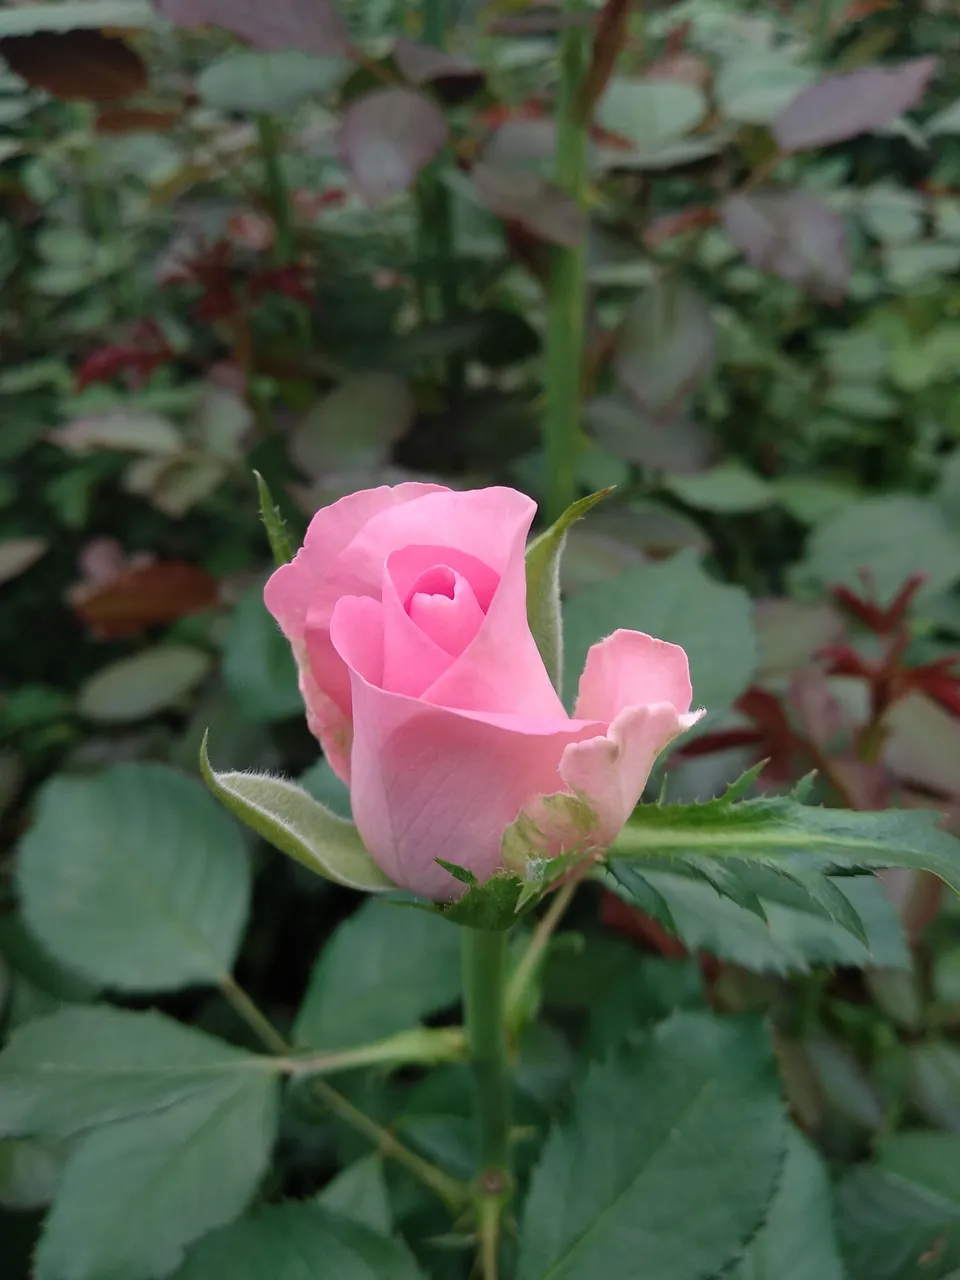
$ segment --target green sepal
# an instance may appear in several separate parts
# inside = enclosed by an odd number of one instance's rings
[[[260,472],[255,470],[253,473],[256,479],[260,504],[260,516],[266,532],[276,566],[281,566],[293,559],[294,553],[287,525],[278,507],[275,503],[266,482]]]
[[[528,622],[547,671],[557,692],[561,689],[563,651],[560,588],[560,564],[568,530],[588,511],[612,492],[611,487],[590,495],[572,504],[554,524],[531,542],[526,550],[527,607]]]
[[[394,891],[394,886],[374,862],[352,823],[334,814],[298,785],[286,779],[264,774],[233,772],[216,773],[210,764],[205,733],[200,752],[200,768],[207,786],[227,809],[274,847],[292,857],[310,870],[346,887],[367,892]]]

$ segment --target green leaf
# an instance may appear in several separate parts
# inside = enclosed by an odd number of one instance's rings
[[[104,667],[82,686],[78,696],[77,710],[80,715],[95,722],[110,724],[124,724],[144,719],[178,703],[204,679],[212,664],[211,656],[203,650],[183,645],[164,644],[154,648],[142,650],[132,657],[121,659]]]
[[[255,722],[270,722],[303,714],[303,699],[299,689],[296,666],[290,645],[265,607],[262,584],[258,584],[245,593],[234,609],[224,637],[223,674],[228,689],[242,717]]]
[[[764,1226],[731,1276],[731,1280],[846,1280],[835,1238],[831,1187],[826,1168],[814,1147],[792,1126],[788,1131],[787,1156],[779,1185]]]
[[[319,956],[295,1026],[296,1043],[320,1050],[336,1050],[385,1038],[456,1002],[460,994],[460,931],[435,914],[375,900],[365,902],[356,913],[337,928]]]
[[[526,551],[527,613],[529,625],[548,673],[555,687],[560,691],[563,671],[563,643],[560,586],[560,566],[568,532],[573,525],[612,491],[605,489],[573,503],[554,524],[531,542]]]
[[[136,1012],[104,1006],[65,1009],[31,1023],[14,1033],[0,1057],[0,1134],[13,1137],[34,1136],[65,1138],[96,1126],[151,1113],[210,1090],[227,1090],[250,1076],[273,1077],[277,1068],[271,1059],[246,1052],[154,1012]]]
[[[641,1261],[644,1280],[700,1280],[721,1271],[756,1233],[774,1195],[785,1141],[785,1125],[778,1080],[767,1035],[760,1025],[688,1013],[669,1018],[627,1054],[593,1068],[579,1091],[571,1122],[553,1131],[532,1179],[521,1226],[518,1280],[595,1280],[599,1275],[634,1276]]]
[[[425,1280],[422,1273],[404,1245],[317,1205],[289,1203],[269,1206],[203,1241],[191,1254],[185,1265],[176,1273],[175,1280],[305,1280],[319,1274],[337,1280]]]
[[[703,804],[666,806],[640,805],[614,846],[609,863],[610,874],[631,894],[635,888],[634,879],[645,880],[647,871],[668,870],[673,862],[681,870],[694,870],[705,859],[723,859],[731,870],[751,883],[757,873],[776,872],[795,883],[838,924],[861,936],[863,929],[851,904],[827,876],[891,867],[928,870],[960,892],[960,842],[937,827],[939,813],[921,810],[860,813],[807,806],[788,796],[770,796],[738,802],[736,783],[725,796]]]
[[[260,506],[260,516],[265,528],[275,563],[278,567],[290,561],[294,554],[288,530],[279,508],[274,502],[266,482],[260,472],[254,471],[257,483]]]
[[[113,1123],[85,1137],[67,1163],[53,1207],[46,1220],[36,1255],[36,1280],[105,1280],[109,1277],[165,1276],[181,1263],[186,1247],[205,1233],[232,1221],[248,1204],[266,1170],[277,1131],[278,1085],[265,1073],[247,1071],[152,1114]]]
[[[18,882],[26,923],[52,956],[93,980],[125,991],[162,991],[199,983],[217,984],[231,969],[247,915],[250,887],[250,865],[240,834],[194,780],[157,764],[122,764],[91,778],[56,777],[41,789],[34,824],[20,844]]]
[[[932,1038],[910,1046],[907,1058],[907,1075],[911,1101],[920,1113],[933,1125],[960,1134],[960,1049],[949,1041]]]
[[[330,1212],[338,1214],[385,1236],[392,1232],[393,1220],[388,1191],[383,1170],[382,1156],[374,1154],[363,1157],[342,1170],[318,1195],[317,1202]]]
[[[565,604],[565,688],[575,689],[590,646],[619,627],[635,629],[682,646],[689,657],[695,706],[706,706],[709,721],[728,707],[748,685],[754,670],[756,644],[750,600],[742,589],[718,583],[705,573],[694,551],[684,551],[659,564],[632,568],[608,581],[584,588]]]
[[[837,1218],[841,1247],[851,1280],[936,1280],[953,1275],[960,1262],[960,1137],[928,1132],[903,1132],[881,1139],[878,1163],[855,1168],[838,1187]]]
[[[438,912],[449,921],[475,928],[499,931],[509,929],[518,921],[523,908],[523,897],[527,886],[519,876],[506,873],[497,873],[482,884],[471,888],[461,898],[437,908]]]
[[[708,105],[702,90],[696,86],[669,78],[631,79],[617,77],[612,79],[597,106],[597,119],[601,126],[631,141],[642,157],[654,156],[676,142],[699,124],[707,113]]]
[[[926,575],[920,594],[922,598],[931,598],[960,579],[960,534],[949,525],[935,502],[917,496],[899,494],[867,499],[852,504],[836,516],[818,525],[808,539],[805,558],[792,572],[797,583],[816,585],[843,584],[860,590],[860,570],[871,572],[881,601],[890,600],[913,573]]]
[[[255,114],[285,111],[295,107],[309,98],[326,95],[345,78],[351,67],[350,61],[337,57],[318,57],[293,49],[270,53],[251,50],[231,52],[208,64],[197,78],[196,89],[204,104],[225,111]]]
[[[315,872],[347,887],[368,892],[384,891],[395,888],[372,860],[353,824],[333,814],[298,785],[285,779],[264,774],[214,771],[210,765],[205,738],[201,748],[201,770],[208,786],[226,808],[268,842]]]
[[[0,1141],[0,1208],[22,1212],[46,1207],[53,1198],[59,1181],[64,1160],[63,1152],[58,1145],[31,1140],[5,1139]]]
[[[368,372],[350,379],[331,391],[313,406],[299,424],[291,437],[290,452],[295,463],[311,478],[329,473],[374,468],[386,464],[393,445],[407,433],[415,417],[416,405],[406,384],[389,373]]]
[[[704,472],[688,476],[680,475],[668,477],[665,483],[667,490],[690,506],[700,510],[730,514],[744,513],[765,509],[775,502],[775,491],[764,479],[737,461],[731,460]]]
[[[655,896],[653,914],[693,951],[703,951],[753,971],[783,974],[804,972],[818,964],[905,969],[910,959],[899,917],[879,883],[871,876],[846,877],[836,882],[838,891],[848,898],[866,933],[866,944],[824,914],[799,887],[787,881],[757,889],[765,920],[728,896],[721,897],[711,884],[686,874],[641,868],[639,874]],[[636,895],[633,878],[618,875],[615,891],[626,900],[643,907],[643,900]]]

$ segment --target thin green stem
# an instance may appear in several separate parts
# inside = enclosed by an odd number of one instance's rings
[[[383,1065],[398,1066],[409,1065],[424,1066],[463,1061],[467,1056],[466,1038],[461,1028],[426,1028],[420,1027],[391,1036],[383,1040],[322,1055],[291,1059],[287,1065],[290,1074],[295,1076],[329,1074],[368,1066]]]
[[[263,164],[264,184],[276,230],[275,256],[282,265],[295,261],[297,255],[296,232],[292,207],[282,167],[280,133],[275,120],[270,115],[260,115],[257,123],[261,157]]]
[[[546,519],[553,523],[577,497],[577,465],[580,446],[580,415],[586,296],[585,238],[575,247],[554,247],[550,286],[546,357],[544,438],[547,472]],[[562,35],[557,110],[557,142],[556,177],[559,187],[585,211],[587,200],[587,126],[578,117],[577,107],[581,85],[588,66],[589,34],[581,27],[570,27]]]
[[[518,1030],[524,1019],[529,988],[540,969],[548,945],[578,886],[578,881],[570,880],[556,892],[547,910],[538,922],[530,941],[508,984],[506,999],[506,1019],[508,1027],[513,1031]]]
[[[271,1053],[283,1056],[289,1055],[292,1051],[292,1047],[258,1007],[247,993],[235,980],[232,975],[228,974],[221,979],[220,990],[224,998],[242,1020]]]
[[[368,1138],[382,1155],[393,1159],[404,1167],[439,1197],[453,1214],[459,1214],[469,1206],[471,1197],[467,1186],[417,1154],[398,1140],[392,1132],[378,1124],[320,1077],[310,1081],[310,1091],[338,1117]]]
[[[381,1154],[400,1163],[441,1199],[455,1215],[468,1208],[472,1194],[466,1185],[415,1153],[396,1138],[394,1134],[369,1117],[318,1075],[309,1081],[309,1087],[314,1096],[345,1122],[368,1138]],[[224,998],[270,1052],[285,1060],[277,1065],[284,1070],[296,1074],[298,1068],[305,1067],[307,1060],[298,1061],[291,1057],[294,1048],[276,1029],[232,975],[225,975],[219,985]]]
[[[505,1001],[508,956],[506,931],[494,932],[465,927],[462,932],[465,1026],[475,1082],[475,1099],[480,1172],[477,1184],[477,1204],[482,1274],[485,1280],[496,1280],[501,1213],[511,1186],[509,1142],[511,1081],[508,1057]]]

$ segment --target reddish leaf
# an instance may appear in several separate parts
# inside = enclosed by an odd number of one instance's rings
[[[661,215],[648,223],[643,232],[643,241],[646,248],[654,250],[678,236],[690,230],[700,229],[712,225],[717,219],[716,211],[708,205],[691,206],[679,212]]]
[[[540,240],[572,248],[577,246],[585,233],[586,217],[576,202],[552,183],[532,172],[477,162],[472,172],[475,190],[483,203],[489,210],[507,221],[518,224]]]
[[[219,26],[238,35],[256,48],[271,51],[294,49],[321,56],[347,53],[349,45],[346,29],[333,0],[153,0],[155,10],[174,24],[186,27],[209,25]]]
[[[169,110],[124,108],[112,108],[100,112],[96,120],[95,129],[98,134],[110,136],[141,132],[149,132],[164,133],[176,126],[182,118],[180,111]]]
[[[438,107],[421,93],[403,87],[389,87],[375,90],[356,99],[348,106],[341,119],[339,145],[341,160],[351,173],[361,193],[371,203],[379,202],[410,188],[423,168],[432,161],[444,146],[447,136],[446,120]]]
[[[412,85],[432,85],[443,102],[455,104],[465,101],[483,88],[485,83],[485,74],[480,68],[443,50],[423,45],[404,37],[396,39],[393,50],[394,59],[403,77]]]
[[[607,0],[599,16],[593,47],[591,63],[581,88],[577,105],[578,117],[585,122],[589,120],[596,104],[602,96],[627,37],[629,12],[632,0]]]
[[[828,77],[801,91],[773,121],[772,132],[781,150],[792,151],[831,145],[886,125],[902,113],[918,104],[938,66],[938,59],[929,56],[911,60],[892,67],[871,67]]]
[[[725,232],[751,264],[793,283],[825,301],[838,303],[845,293],[850,271],[844,223],[841,218],[804,192],[794,190],[731,196],[723,202],[721,213]]]
[[[12,70],[31,85],[46,90],[60,99],[99,102],[121,99],[146,88],[148,79],[146,67],[138,55],[121,38],[106,35],[96,30],[74,30],[63,32],[44,32],[0,39],[0,52]]]
[[[80,620],[98,637],[112,639],[136,634],[151,626],[166,624],[215,605],[218,599],[217,582],[200,567],[184,562],[166,561],[127,567],[107,580],[85,584],[71,592],[71,603]]]

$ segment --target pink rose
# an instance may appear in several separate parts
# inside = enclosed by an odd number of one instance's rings
[[[536,508],[532,499],[504,487],[457,493],[431,484],[410,483],[354,493],[315,514],[297,558],[271,575],[264,600],[294,648],[309,722],[336,773],[350,784],[355,823],[374,860],[396,884],[431,899],[451,899],[464,889],[436,860],[467,866],[482,882],[503,864],[520,832],[532,852],[548,857],[573,848],[605,850],[637,804],[657,754],[699,716],[689,712],[692,695],[686,656],[682,648],[623,629],[590,648],[573,719],[567,715],[546,671],[526,618],[525,542]]]

